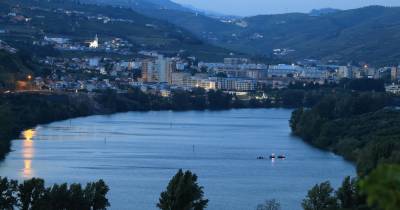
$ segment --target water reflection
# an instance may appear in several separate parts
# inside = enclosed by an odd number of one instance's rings
[[[24,164],[23,173],[23,177],[26,178],[31,178],[33,175],[32,165],[32,161],[34,154],[34,141],[32,140],[34,137],[36,133],[37,132],[33,129],[27,129],[29,130],[25,130],[22,134],[23,140],[24,138],[22,151]]]

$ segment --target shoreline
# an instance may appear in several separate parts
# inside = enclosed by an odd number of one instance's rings
[[[279,153],[279,145],[282,140],[291,144],[288,145],[298,145],[304,148],[308,151],[313,151],[320,156],[331,158],[342,164],[351,166],[351,174],[355,173],[354,166],[344,163],[341,157],[334,156],[324,151],[318,150],[303,142],[296,138],[291,137],[287,122],[290,116],[291,109],[272,109],[235,109],[228,111],[215,112],[205,111],[187,111],[179,112],[161,111],[160,115],[153,111],[141,113],[134,112],[117,114],[112,117],[102,115],[101,117],[92,116],[74,121],[73,119],[71,131],[65,131],[58,129],[64,126],[67,130],[69,126],[68,121],[57,122],[46,128],[41,128],[37,133],[37,139],[46,140],[37,142],[36,157],[32,161],[34,167],[39,166],[33,171],[36,176],[42,177],[46,180],[57,183],[66,178],[52,179],[58,177],[51,174],[47,177],[46,173],[39,169],[44,167],[39,161],[46,157],[51,161],[55,156],[54,160],[59,162],[53,162],[54,165],[59,165],[63,167],[67,167],[67,171],[75,169],[59,164],[66,160],[77,161],[72,163],[72,166],[79,166],[79,161],[83,161],[83,168],[86,166],[95,167],[105,165],[105,174],[94,171],[93,174],[97,173],[106,180],[107,175],[110,168],[124,168],[133,165],[143,166],[141,162],[136,162],[142,160],[143,157],[137,157],[138,159],[132,159],[132,162],[128,161],[129,159],[119,162],[114,165],[110,163],[118,159],[119,161],[122,156],[126,157],[125,152],[131,152],[137,154],[136,150],[131,150],[130,147],[125,147],[123,143],[129,144],[136,148],[146,148],[145,151],[153,151],[154,148],[152,144],[145,146],[151,138],[155,143],[162,139],[161,143],[169,144],[163,136],[156,135],[157,140],[153,140],[154,137],[145,137],[141,139],[142,131],[150,134],[159,130],[158,128],[162,128],[169,129],[169,122],[174,122],[178,124],[173,126],[176,134],[180,136],[180,132],[184,130],[192,130],[192,123],[201,126],[196,131],[203,131],[208,130],[208,122],[230,127],[232,125],[249,125],[246,123],[251,122],[254,126],[252,131],[256,131],[259,137],[254,137],[254,142],[258,142],[257,144],[262,146],[257,149],[258,153],[251,150],[243,150],[243,147],[253,148],[252,143],[246,141],[246,136],[238,137],[237,141],[232,141],[225,137],[223,141],[228,143],[223,145],[222,142],[215,142],[214,138],[206,137],[203,140],[196,137],[193,139],[199,143],[183,143],[188,141],[185,136],[176,138],[174,137],[167,138],[179,145],[183,142],[182,148],[173,146],[170,147],[178,149],[175,151],[187,151],[191,154],[192,144],[196,144],[196,152],[203,153],[206,148],[200,143],[206,140],[214,146],[221,145],[231,151],[232,145],[240,144],[244,147],[238,146],[238,150],[247,153],[246,160],[254,164],[248,164],[255,168],[260,168],[259,164],[268,167],[273,167],[269,160],[265,161],[256,160],[256,155],[275,151]],[[128,148],[123,150],[117,157],[106,156],[104,160],[109,162],[102,162],[103,156],[97,162],[89,156],[94,151],[99,148],[101,153],[103,149],[108,155],[111,151],[115,152],[113,148]],[[24,142],[16,141],[12,148],[18,152],[12,153],[7,157],[7,165],[20,167],[21,160],[16,160],[15,157],[21,156],[20,149]],[[285,154],[292,156],[288,159],[291,164],[298,165],[298,155],[293,151],[289,151]],[[151,123],[161,121],[159,126],[149,125],[145,127],[155,129],[153,131],[145,129],[136,130],[135,128],[140,128],[148,123],[141,124],[142,120]],[[219,128],[211,129],[211,134],[206,136],[222,135]],[[110,131],[123,132],[122,136],[103,133],[103,131]],[[339,185],[342,175],[333,174],[330,176],[338,178],[335,182]],[[238,158],[236,155],[230,159],[236,162],[242,162],[242,158]],[[53,140],[61,140],[61,142],[53,141],[49,140],[49,135],[58,135]],[[205,179],[207,176],[203,174],[200,169],[199,173],[201,180]],[[74,151],[88,151],[87,155],[80,156],[80,153]],[[157,157],[149,156],[158,160],[164,157],[163,152]],[[103,136],[107,136],[107,146],[103,145]],[[271,125],[273,124],[279,125],[279,129],[275,129],[275,126],[271,127],[261,125]],[[79,137],[81,134],[75,134],[75,131],[84,131],[83,137]],[[261,201],[265,196],[260,196],[253,204]],[[242,131],[238,130],[230,136],[234,136]],[[97,135],[93,134],[96,130],[103,134]],[[64,149],[68,148],[76,148],[76,150],[70,151]],[[173,167],[175,162],[171,160],[171,164],[168,168]],[[139,143],[130,141],[136,139],[144,144]],[[162,129],[160,129],[160,133],[169,132]],[[171,153],[165,152],[175,157],[176,153]],[[151,195],[159,193],[156,189]],[[248,120],[239,120],[246,116]],[[266,133],[273,135],[270,137],[266,137]],[[304,152],[300,149],[300,158]],[[211,161],[210,164],[215,165],[216,161]],[[110,189],[119,189],[117,185]],[[121,127],[114,122],[121,122]],[[264,128],[273,129],[265,132]],[[309,187],[305,187],[303,191],[306,192]],[[177,165],[186,168],[186,167],[180,163]],[[112,202],[113,206],[120,202]],[[78,140],[77,137],[81,141],[67,141],[70,140]],[[167,181],[161,181],[163,186]],[[186,123],[190,123],[189,127],[185,126]],[[82,144],[84,142],[88,142],[88,145]],[[79,145],[84,145],[82,150]],[[269,122],[269,119],[277,121]],[[132,136],[126,136],[125,132]],[[62,149],[66,153],[60,153]],[[147,166],[147,160],[143,164]],[[6,174],[12,174],[11,170]],[[160,164],[157,160],[155,165]],[[48,131],[53,129],[54,133]],[[196,132],[194,133],[202,135],[201,133]],[[189,165],[192,165],[197,162],[193,162]],[[117,173],[125,174],[122,171]],[[66,147],[61,143],[66,143]],[[95,157],[99,154],[95,152]],[[214,196],[213,201],[217,201]],[[219,133],[212,134],[214,131]],[[197,121],[195,116],[199,117]],[[273,145],[277,145],[277,149],[275,146],[271,147]],[[220,154],[225,157],[224,153]],[[308,157],[307,159],[315,160]],[[310,187],[314,182],[309,184]],[[210,191],[212,188],[207,187]],[[203,117],[206,121],[202,121]],[[83,128],[79,128],[81,124]],[[253,133],[249,131],[245,133]],[[70,138],[69,134],[73,134]],[[210,152],[214,152],[213,148]],[[92,125],[97,126],[92,128]],[[274,164],[279,164],[279,161]],[[69,161],[65,164],[71,163]],[[85,171],[90,169],[83,169]],[[157,171],[157,169],[150,169]],[[111,181],[106,183],[113,183]],[[278,121],[280,123],[274,123]],[[167,147],[161,147],[162,149]],[[87,150],[85,148],[91,148]],[[119,152],[117,150],[115,154]],[[82,170],[81,168],[76,170]],[[130,168],[128,170],[134,170]],[[303,197],[301,195],[299,199]],[[109,122],[106,124],[102,123]],[[182,161],[185,162],[184,158]],[[202,126],[207,125],[207,127]],[[283,135],[286,137],[281,137]],[[60,148],[60,150],[55,148]],[[261,173],[256,174],[261,175]]]
[[[200,108],[187,106],[183,102],[176,107],[173,106],[175,101],[161,97],[142,93],[125,94],[120,94],[98,93],[94,94],[78,93],[51,93],[47,94],[35,93],[19,93],[15,94],[4,94],[0,95],[0,99],[2,99],[2,103],[0,103],[0,128],[2,128],[0,146],[0,163],[10,151],[11,141],[20,137],[21,133],[27,129],[33,128],[39,125],[76,118],[100,115],[108,115],[129,112],[169,111],[179,112],[186,111],[224,111],[234,109],[277,108],[286,108],[279,106],[263,106],[253,107],[248,104],[242,104],[236,107],[232,102],[219,107],[211,107],[210,101],[206,106]],[[147,97],[146,101],[140,98],[140,97]]]

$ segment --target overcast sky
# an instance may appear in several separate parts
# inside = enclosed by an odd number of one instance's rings
[[[400,0],[171,0],[178,3],[191,5],[201,9],[227,14],[239,15],[244,16],[260,14],[272,14],[292,12],[308,12],[312,9],[317,8],[328,8],[326,7],[344,9],[356,8],[364,6],[373,5],[400,6]]]

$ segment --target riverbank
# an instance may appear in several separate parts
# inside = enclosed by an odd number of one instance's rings
[[[34,129],[29,137],[34,140],[18,140],[13,142],[12,149],[0,168],[1,175],[20,180],[32,177],[41,177],[49,183],[72,182],[84,183],[101,178],[111,187],[108,196],[112,209],[124,210],[133,209],[130,204],[134,203],[137,209],[154,209],[160,194],[176,171],[180,168],[192,171],[199,177],[199,183],[204,186],[205,198],[210,199],[209,210],[218,210],[255,209],[257,205],[265,200],[274,198],[280,201],[284,209],[300,209],[300,203],[308,189],[318,182],[330,180],[335,187],[340,185],[343,176],[355,175],[355,167],[339,157],[312,147],[291,135],[288,123],[292,109],[233,109],[218,111],[159,111],[119,113],[110,115],[98,115],[71,119],[38,126]],[[257,160],[257,156],[266,156],[272,153],[288,155],[286,160]],[[270,194],[278,189],[279,193]],[[232,200],[235,195],[238,199]]]
[[[384,93],[378,93],[368,92],[366,93],[350,93],[332,94],[324,97],[317,105],[310,109],[306,109],[302,108],[295,111],[292,115],[290,123],[293,133],[297,136],[301,137],[304,141],[321,149],[328,150],[340,155],[356,164],[359,175],[364,176],[368,174],[380,164],[400,164],[400,144],[398,140],[400,137],[400,110],[394,108],[396,104],[395,98]]]
[[[206,91],[203,89],[195,89],[191,91],[176,90],[171,93],[171,96],[165,97],[155,94],[144,93],[138,89],[131,89],[126,93],[122,94],[118,94],[112,91],[106,91],[99,93],[64,93],[42,92],[32,92],[1,94],[0,99],[0,159],[3,159],[10,149],[10,141],[18,137],[21,131],[39,125],[70,118],[101,114],[108,114],[131,111],[170,110],[180,111],[187,110],[224,110],[234,108],[284,108],[311,107],[317,103],[323,96],[332,91],[331,87],[326,88],[304,89],[270,90],[267,96],[260,99],[240,100],[237,96],[219,91]]]
[[[78,117],[93,115],[111,114],[120,112],[135,111],[166,110],[204,110],[208,109],[217,110],[221,110],[233,108],[257,107],[268,106],[268,103],[260,103],[244,102],[236,100],[234,96],[218,91],[205,92],[204,90],[199,90],[190,92],[182,91],[175,92],[171,97],[162,97],[158,95],[144,93],[139,90],[132,90],[124,94],[118,94],[111,91],[99,93],[56,93],[36,92],[14,93],[0,95],[0,159],[4,159],[5,155],[10,151],[10,143],[12,139],[16,139],[24,129],[28,129],[37,125]]]
[[[71,118],[99,114],[108,114],[131,111],[170,110],[180,111],[187,110],[224,110],[234,108],[262,108],[283,107],[290,108],[302,106],[311,106],[318,100],[325,90],[315,90],[317,91],[296,90],[272,91],[267,98],[246,100],[241,100],[234,95],[225,93],[221,91],[206,91],[203,89],[195,89],[191,91],[176,90],[172,92],[170,97],[165,97],[155,94],[145,93],[137,89],[131,89],[126,93],[122,94],[118,94],[112,91],[106,91],[98,93],[65,93],[43,92],[27,92],[0,94],[0,159],[3,159],[9,150],[11,140],[17,138],[21,131],[38,125]]]

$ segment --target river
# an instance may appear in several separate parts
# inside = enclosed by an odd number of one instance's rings
[[[243,109],[225,111],[201,111],[178,112],[164,111],[123,113],[106,116],[93,116],[57,122],[37,127],[23,132],[20,139],[12,141],[12,151],[0,165],[0,175],[20,180],[35,177],[44,178],[48,184],[66,182],[77,182],[84,183],[103,178],[111,189],[108,195],[113,210],[136,209],[140,210],[155,209],[160,192],[164,190],[169,180],[180,168],[190,170],[199,176],[199,182],[204,188],[206,198],[210,199],[208,210],[240,210],[255,209],[257,205],[267,199],[278,199],[284,210],[292,210],[301,209],[301,201],[312,186],[328,179],[335,187],[339,186],[343,178],[348,175],[355,176],[355,167],[332,153],[321,151],[306,144],[299,139],[291,135],[288,121],[292,110],[282,109]],[[257,160],[256,156],[268,156],[272,153],[287,155],[286,160]]]

